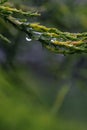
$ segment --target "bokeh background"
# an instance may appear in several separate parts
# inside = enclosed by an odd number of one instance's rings
[[[87,54],[83,54],[63,55],[53,53],[42,47],[41,43],[36,41],[26,41],[26,34],[17,30],[11,25],[9,23],[5,23],[1,18],[0,20],[0,32],[6,36],[12,41],[12,45],[9,45],[0,40],[0,130],[60,130],[87,130]],[[40,17],[32,19],[27,19],[33,22],[39,22],[43,25],[50,27],[55,27],[63,31],[70,32],[87,32],[87,1],[85,0],[25,0],[8,0],[11,2],[11,6],[18,8],[21,8],[25,10],[37,10],[41,13]]]

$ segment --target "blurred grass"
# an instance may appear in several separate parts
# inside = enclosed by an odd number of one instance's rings
[[[46,104],[44,104],[41,102],[41,98],[39,101],[37,95],[35,88],[38,88],[39,84],[40,85],[36,80],[38,81],[35,77],[29,78],[27,86],[26,83],[26,76],[30,76],[24,71],[18,70],[7,72],[1,69],[0,70],[0,129],[3,130],[20,130],[18,129],[25,130],[54,130],[52,129],[59,130],[85,130],[87,129],[87,125],[81,122],[76,121],[71,119],[72,120],[65,119],[60,116],[57,116],[52,113],[51,114],[50,108],[46,107]],[[30,91],[25,91],[25,89],[29,90]],[[31,86],[33,87],[33,90],[30,89],[32,89]],[[18,80],[20,81],[17,81]]]

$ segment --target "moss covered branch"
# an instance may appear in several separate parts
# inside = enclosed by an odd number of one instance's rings
[[[34,12],[24,12],[24,11],[13,8],[0,5],[0,16],[6,21],[7,21],[15,27],[20,30],[26,33],[27,35],[30,39],[40,41],[44,47],[45,47],[53,52],[59,53],[61,54],[65,54],[82,53],[87,53],[87,35],[86,31],[85,33],[76,33],[62,32],[59,30],[55,28],[48,28],[44,26],[37,23],[31,23],[27,21],[27,18],[26,21],[24,21],[21,19],[14,17],[16,16],[15,14],[31,17],[38,16],[40,15],[36,12],[32,13]],[[0,36],[0,38],[4,39],[4,38]]]

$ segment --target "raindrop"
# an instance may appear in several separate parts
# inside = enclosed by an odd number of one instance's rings
[[[34,32],[34,34],[39,35],[43,34],[40,32]]]
[[[43,33],[39,32],[34,31],[33,34],[35,40],[38,40],[42,34]]]
[[[29,32],[32,31],[32,28],[27,28],[28,33]]]
[[[60,38],[60,41],[63,41],[63,38]]]
[[[51,42],[53,42],[58,41],[63,42],[63,38],[51,38]]]
[[[51,41],[51,42],[55,42],[57,39],[56,38],[52,38]]]
[[[26,40],[30,42],[31,41],[33,40],[28,36],[26,36]]]

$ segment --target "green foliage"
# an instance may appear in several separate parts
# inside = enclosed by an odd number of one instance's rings
[[[32,74],[28,74],[24,72],[26,71],[15,69],[14,71],[9,71],[8,73],[0,69],[0,129],[3,130],[20,130],[18,129],[25,130],[54,130],[52,129],[59,130],[85,130],[87,127],[86,123],[83,123],[79,121],[66,119],[56,115],[57,113],[57,107],[59,111],[58,104],[60,108],[60,106],[62,102],[64,94],[65,96],[69,87],[65,86],[60,90],[58,96],[57,94],[57,99],[53,105],[52,109],[47,107],[46,105],[46,101],[45,103],[42,103],[42,93],[40,93],[40,98],[38,98],[37,93],[38,92],[40,92],[40,90],[38,90],[39,83],[35,76],[32,79]],[[56,109],[55,113],[54,115],[54,111]],[[36,91],[35,89],[36,87]]]
[[[1,0],[0,3],[1,4],[3,4],[9,0]]]
[[[0,5],[0,17],[6,21],[8,21],[10,23],[16,28],[26,33],[30,39],[35,40],[37,40],[41,42],[43,46],[52,51],[57,53],[64,54],[82,53],[87,53],[87,33],[73,33],[63,32],[55,28],[48,28],[37,23],[32,23],[28,21],[27,22],[27,18],[25,20],[20,18],[19,19],[20,15],[24,15],[22,16],[26,17],[30,18],[35,17],[41,15],[36,12],[35,13],[31,12],[25,12],[21,10],[18,10],[18,9],[5,6]],[[1,40],[2,38],[3,40],[8,42],[9,41],[5,39],[7,38],[1,37],[0,36]],[[5,2],[4,0],[3,3]]]

